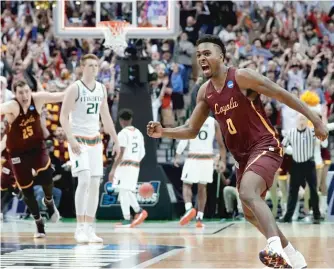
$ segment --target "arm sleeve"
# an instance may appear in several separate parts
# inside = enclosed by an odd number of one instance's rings
[[[181,140],[178,145],[176,151],[177,154],[181,155],[183,151],[184,151],[188,144],[189,140]]]
[[[146,153],[145,146],[145,144],[143,136],[142,135],[142,140],[140,152],[140,161],[143,159]]]
[[[290,145],[290,139],[291,131],[288,131],[285,136],[282,142],[282,144],[284,147],[288,147],[286,146]]]

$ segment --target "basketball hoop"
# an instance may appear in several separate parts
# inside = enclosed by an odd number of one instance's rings
[[[124,21],[100,21],[97,26],[104,30],[103,31],[105,38],[104,47],[111,49],[118,55],[120,56],[124,56],[124,52],[128,45],[126,41],[126,29],[129,24],[128,22]]]

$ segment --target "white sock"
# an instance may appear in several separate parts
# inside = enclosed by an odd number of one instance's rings
[[[269,247],[275,251],[276,252],[280,254],[283,253],[283,249],[281,243],[280,237],[278,236],[274,236],[267,239],[267,240]]]
[[[140,211],[140,207],[138,203],[137,199],[135,195],[132,191],[128,191],[128,194],[130,205],[137,214]]]
[[[320,206],[320,211],[324,214],[326,213],[327,207],[327,196],[321,195],[320,196],[320,204],[319,208]]]
[[[192,203],[191,202],[187,202],[186,204],[185,202],[185,210],[187,211],[191,209],[192,207]]]
[[[197,214],[196,220],[197,219],[203,220],[203,214],[204,216],[203,212],[198,211]]]
[[[128,192],[127,190],[120,190],[119,196],[120,194],[120,200],[121,208],[123,215],[124,219],[129,220],[130,220],[130,203],[129,199]]]
[[[295,254],[296,251],[290,242],[288,244],[284,249],[285,253],[289,256]]]

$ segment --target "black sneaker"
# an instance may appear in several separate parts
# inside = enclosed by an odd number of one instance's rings
[[[34,238],[45,238],[46,233],[45,232],[45,227],[43,219],[41,218],[40,220],[36,221],[35,220],[37,230],[35,234],[34,233]]]
[[[320,224],[321,223],[320,219],[313,219],[313,224]]]

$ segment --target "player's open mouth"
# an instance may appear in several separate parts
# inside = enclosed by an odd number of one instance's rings
[[[211,68],[207,65],[201,65],[201,67],[203,71],[204,72],[209,70]]]
[[[207,65],[201,65],[202,70],[204,74],[206,74],[210,73],[210,67]]]

